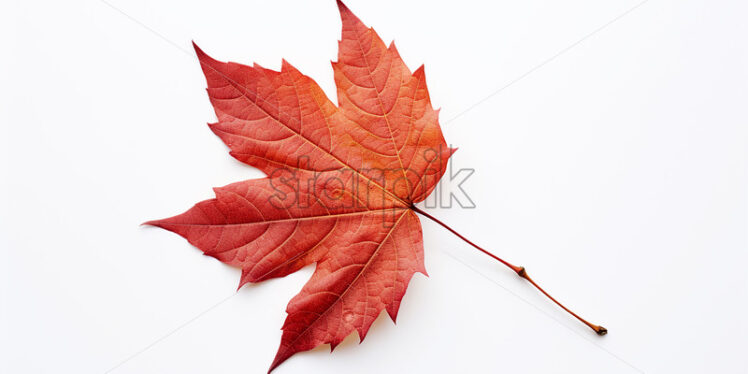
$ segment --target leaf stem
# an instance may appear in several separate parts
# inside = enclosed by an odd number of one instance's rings
[[[526,269],[523,267],[514,265],[502,259],[472,242],[438,219],[427,213],[412,204],[411,209],[437,223],[451,232],[464,241],[485,254],[493,258],[511,269],[521,277],[528,281],[537,289],[553,302],[580,321],[595,331],[598,335],[602,336],[607,334],[607,329],[601,326],[590,323],[566,307],[554,298],[536,283],[527,273]]]

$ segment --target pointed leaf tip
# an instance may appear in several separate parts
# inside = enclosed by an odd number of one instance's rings
[[[336,0],[337,5],[341,14],[344,12],[350,12],[349,8],[340,0]]]
[[[337,3],[341,17],[342,20],[344,24],[349,21],[355,23],[353,24],[359,23],[363,24],[357,16],[355,16],[351,10],[342,2],[343,1],[337,0]]]
[[[147,221],[140,224],[140,226],[149,226],[160,227],[159,222],[159,220],[149,220],[151,221]]]
[[[205,54],[200,47],[196,44],[194,40],[193,39],[192,44],[193,48],[195,51],[198,57]]]
[[[282,347],[281,346],[275,358],[271,364],[268,370],[268,374],[270,373],[281,364],[287,360],[291,355],[286,354],[282,356],[280,351],[284,348]]]

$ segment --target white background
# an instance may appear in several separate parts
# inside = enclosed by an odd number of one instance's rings
[[[296,355],[278,368],[276,373],[353,372],[637,373],[748,371],[748,275],[748,27],[745,1],[651,0],[632,10],[638,1],[476,1],[422,2],[349,0],[348,6],[387,41],[394,39],[411,70],[425,62],[432,101],[439,108],[446,140],[461,149],[453,158],[454,168],[474,168],[477,172],[463,185],[478,208],[429,210],[468,237],[510,261],[527,267],[533,277],[580,314],[609,328],[610,334],[601,339],[558,309],[518,277],[432,222],[423,221],[428,277],[416,275],[403,302],[397,326],[382,316],[360,347],[354,334],[331,355],[326,347]],[[200,200],[212,197],[211,187],[260,176],[259,172],[236,162],[204,123],[214,120],[201,71],[189,48],[191,39],[216,58],[279,68],[282,56],[317,81],[335,101],[330,60],[334,60],[341,26],[334,1],[213,1],[208,4],[111,0],[112,5],[93,1],[3,2],[0,16],[0,372],[139,373],[264,373],[276,352],[286,304],[310,276],[312,269],[235,291],[240,272],[203,255],[178,236],[139,223],[180,213]],[[508,87],[452,121],[454,117],[510,83]]]

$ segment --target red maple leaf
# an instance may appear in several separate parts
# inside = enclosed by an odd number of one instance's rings
[[[216,198],[200,202],[184,213],[170,218],[146,222],[181,235],[207,255],[242,269],[240,285],[287,275],[316,262],[316,270],[300,292],[289,303],[280,346],[270,371],[294,354],[327,343],[333,348],[355,330],[363,341],[370,326],[384,309],[394,321],[409,282],[416,271],[425,274],[421,225],[414,204],[424,200],[436,186],[454,149],[447,147],[438,123],[438,112],[432,108],[422,66],[411,73],[392,43],[388,48],[374,31],[366,26],[338,0],[343,28],[337,63],[333,63],[339,105],[333,104],[314,81],[283,60],[281,71],[217,61],[194,45],[207,81],[209,97],[219,121],[208,126],[229,147],[231,156],[268,174],[267,178],[243,181],[214,189]],[[528,279],[525,270],[498,259]]]

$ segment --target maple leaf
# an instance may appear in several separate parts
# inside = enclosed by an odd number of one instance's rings
[[[393,44],[386,46],[373,29],[364,25],[341,1],[337,1],[343,25],[337,62],[332,63],[339,105],[334,105],[316,83],[283,59],[281,71],[215,60],[194,45],[208,84],[207,92],[219,121],[208,126],[229,147],[231,156],[264,172],[267,178],[243,181],[214,189],[216,198],[200,202],[180,216],[145,222],[179,234],[208,255],[243,270],[239,285],[287,275],[316,262],[312,277],[289,303],[280,346],[269,372],[297,352],[309,350],[326,343],[333,349],[355,330],[363,341],[371,325],[384,309],[394,321],[410,280],[417,271],[425,275],[422,234],[417,212],[435,221],[470,244],[509,267],[548,296],[521,267],[515,266],[480,248],[432,216],[414,206],[430,194],[445,171],[447,161],[455,150],[447,146],[438,123],[438,112],[432,108],[422,66],[411,73]],[[575,316],[602,335],[608,330]]]
[[[393,44],[386,46],[373,29],[368,28],[344,5],[338,1],[343,27],[337,62],[333,63],[339,104],[336,108],[316,83],[284,60],[280,71],[214,60],[194,45],[208,84],[208,93],[219,121],[208,126],[230,149],[230,155],[265,172],[268,178],[244,181],[215,189],[216,198],[199,203],[182,215],[146,223],[175,232],[210,256],[243,269],[239,286],[286,275],[314,262],[318,264],[311,278],[289,304],[281,344],[270,371],[297,352],[329,342],[332,349],[355,329],[362,341],[372,323],[384,309],[394,321],[411,277],[417,272],[425,274],[421,225],[411,206],[425,199],[444,173],[448,157],[455,151],[447,146],[437,121],[438,113],[432,108],[422,67],[411,73]]]

